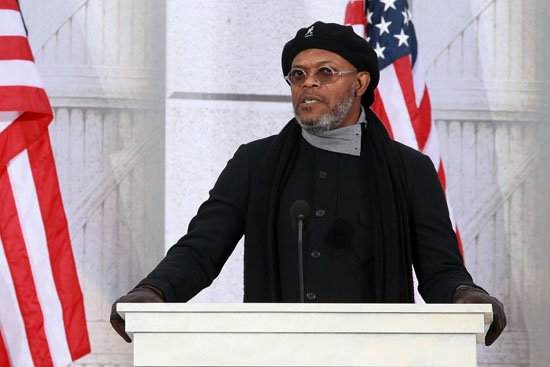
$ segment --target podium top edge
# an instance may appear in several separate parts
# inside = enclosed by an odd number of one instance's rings
[[[487,304],[381,304],[318,303],[314,304],[286,303],[120,303],[116,305],[118,312],[126,313],[130,312],[155,313],[184,313],[188,312],[199,313],[223,313],[227,312],[238,313],[284,313],[288,312],[293,313],[481,313],[492,316],[492,306]]]

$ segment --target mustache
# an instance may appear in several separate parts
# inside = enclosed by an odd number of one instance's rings
[[[312,93],[304,93],[298,100],[298,104],[304,103],[307,100],[316,100],[322,103],[326,103],[326,98],[323,96],[318,94]]]

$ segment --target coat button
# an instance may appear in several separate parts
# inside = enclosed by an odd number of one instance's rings
[[[316,298],[316,294],[313,292],[308,292],[306,295],[307,299],[311,301],[315,300]]]
[[[323,180],[327,178],[327,172],[325,171],[319,171],[318,176],[319,179]]]
[[[311,255],[312,258],[317,259],[321,256],[321,253],[318,251],[312,251],[310,255]]]
[[[320,218],[325,216],[326,213],[325,212],[323,209],[318,209],[320,210],[316,210],[315,215]]]

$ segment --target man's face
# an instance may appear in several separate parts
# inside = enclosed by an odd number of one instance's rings
[[[320,49],[308,49],[301,52],[294,58],[291,69],[302,69],[308,76],[303,84],[296,86],[292,84],[291,89],[294,111],[297,119],[302,127],[311,131],[315,132],[333,129],[341,125],[348,115],[353,103],[358,99],[355,93],[356,73],[342,74],[333,82],[329,84],[320,84],[313,75],[319,68],[328,66],[336,71],[350,71],[356,69],[352,64],[336,53]]]

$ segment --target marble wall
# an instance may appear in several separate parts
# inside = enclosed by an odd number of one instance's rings
[[[50,130],[81,283],[84,292],[93,353],[77,363],[83,366],[131,365],[131,349],[110,328],[107,319],[111,302],[129,289],[157,263],[166,249],[186,232],[187,225],[223,167],[241,143],[278,132],[292,114],[288,98],[289,90],[280,72],[280,51],[299,28],[318,20],[343,22],[346,0],[264,1],[128,0],[20,0],[33,50],[56,116]],[[544,366],[548,359],[550,272],[548,209],[549,157],[548,99],[543,92],[548,85],[549,46],[544,37],[549,31],[546,21],[550,6],[542,0],[411,0],[411,5],[440,141],[454,213],[462,232],[467,265],[477,282],[502,299],[508,311],[509,326],[500,340],[491,348],[480,347],[480,366]],[[196,297],[192,302],[240,302],[242,298],[242,243],[238,245],[216,282]]]

